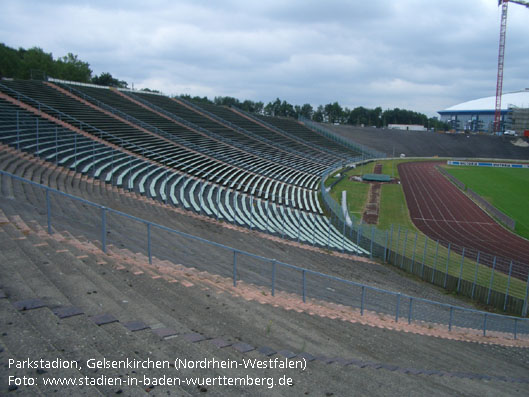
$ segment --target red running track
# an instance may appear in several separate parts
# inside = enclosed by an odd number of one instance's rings
[[[476,258],[478,252],[491,254],[490,256],[481,254],[480,263],[492,266],[494,256],[497,256],[496,268],[508,274],[511,260],[513,260],[513,276],[525,279],[529,268],[529,241],[522,238],[510,232],[497,223],[486,213],[438,171],[435,167],[443,163],[429,162],[410,162],[397,165],[411,218],[416,227],[429,237],[440,242],[451,243],[452,248],[461,254],[461,247],[465,247],[466,257]]]

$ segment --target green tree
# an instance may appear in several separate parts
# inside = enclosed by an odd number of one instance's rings
[[[55,76],[61,79],[80,82],[89,83],[91,80],[92,71],[88,63],[80,60],[77,55],[71,54],[73,53],[68,53],[68,55],[58,59],[55,66]]]
[[[266,115],[273,116],[278,116],[280,112],[281,105],[281,101],[278,97],[274,102],[270,102],[265,106],[264,110]]]
[[[339,122],[343,122],[343,110],[341,106],[340,106],[338,102],[334,102],[334,103],[325,105],[324,109],[328,120],[328,122],[332,123]]]
[[[188,94],[181,94],[179,97],[192,102],[200,103],[213,104],[214,102],[208,99],[207,96],[202,97],[196,96],[192,97]]]
[[[325,120],[325,113],[324,109],[322,105],[319,105],[317,109],[313,114],[313,121],[320,122],[324,122]]]
[[[284,100],[283,100],[279,108],[279,116],[288,117],[295,117],[296,113],[293,105]]]
[[[10,77],[12,78],[17,77],[20,70],[21,59],[20,55],[18,51],[14,49],[9,47],[2,43],[0,43],[0,77]]]
[[[313,107],[309,104],[308,103],[302,105],[297,112],[300,115],[308,119],[312,119],[314,112],[314,111]]]
[[[25,79],[29,79],[35,77],[39,78],[55,74],[55,63],[51,53],[46,53],[40,48],[34,47],[28,50],[20,49],[21,56],[21,60],[19,72],[14,77]]]
[[[263,112],[264,104],[263,102],[256,102],[249,100],[245,100],[244,102],[240,103],[239,107],[243,110],[251,113],[255,113],[259,114]]]
[[[128,86],[127,82],[119,80],[113,77],[110,73],[106,72],[105,73],[101,73],[100,76],[94,76],[91,81],[93,84],[112,87],[121,88],[127,88]]]
[[[223,96],[219,96],[214,98],[214,103],[218,105],[226,106],[230,107],[231,106],[241,107],[241,105],[240,101],[236,98],[228,96],[222,97]]]
[[[152,93],[160,93],[160,91],[158,90],[151,89],[147,88],[143,88],[139,90],[142,91]]]

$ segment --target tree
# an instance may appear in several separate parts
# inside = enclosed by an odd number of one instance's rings
[[[334,103],[325,105],[324,110],[326,114],[327,118],[330,123],[341,122],[343,122],[343,110],[341,106],[340,106],[338,102],[334,102]]]
[[[0,77],[17,77],[21,67],[21,59],[20,55],[18,51],[5,45],[2,43],[0,43]]]
[[[325,113],[324,109],[322,105],[319,105],[317,109],[313,114],[313,121],[320,122],[324,122],[325,120]]]
[[[181,94],[179,97],[186,100],[198,103],[214,104],[214,102],[208,99],[207,96],[202,97],[196,96],[192,97],[188,94]],[[175,97],[178,98],[178,96]]]
[[[121,88],[127,88],[128,86],[127,82],[119,80],[113,77],[110,73],[106,72],[105,73],[101,73],[101,75],[99,76],[94,76],[91,80],[93,84],[112,87]]]
[[[90,82],[92,72],[87,62],[82,61],[75,55],[71,53],[54,61],[52,54],[44,52],[41,48],[35,47],[28,49],[20,48],[16,50],[0,43],[0,76],[23,79],[41,79],[49,76],[67,80],[83,82]]]
[[[68,55],[58,59],[55,66],[55,76],[61,79],[86,83],[89,83],[91,80],[92,71],[89,66],[89,64],[78,59],[77,55],[71,54],[73,53],[68,53]]]
[[[142,91],[152,93],[160,93],[160,91],[158,90],[151,89],[147,88],[143,88],[139,90]]]
[[[244,102],[240,103],[239,107],[243,110],[252,113],[260,114],[263,112],[264,104],[263,102],[256,102],[249,100],[245,100]]]
[[[309,104],[308,103],[303,105],[302,104],[300,112],[301,116],[306,117],[304,118],[312,119],[312,118],[314,111],[313,107]]]
[[[293,105],[284,100],[283,100],[279,108],[279,116],[288,117],[295,117],[296,113]]]
[[[228,96],[222,97],[223,96],[219,96],[214,98],[214,103],[218,105],[226,106],[230,107],[232,106],[241,107],[241,105],[240,101],[236,98]]]
[[[40,48],[34,47],[28,50],[20,49],[21,56],[21,60],[19,72],[15,77],[26,79],[33,78],[38,72],[39,76],[44,77],[48,75],[55,75],[55,64],[51,53],[46,53]]]

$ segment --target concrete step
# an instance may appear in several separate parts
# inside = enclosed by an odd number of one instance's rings
[[[26,318],[26,312],[20,312],[14,308],[11,301],[3,298],[0,302],[0,332],[2,336],[0,340],[3,350],[0,355],[6,364],[10,358],[22,362],[27,359],[38,360],[42,359],[52,361],[58,359],[62,361],[69,360],[65,354],[53,346],[46,337],[35,328]],[[45,376],[59,375],[55,370],[39,370],[32,368],[18,368],[14,365],[4,371],[4,367],[0,371],[4,372],[1,394],[8,395],[7,376],[35,378],[38,385],[27,389],[33,395],[41,395],[45,396],[58,393],[57,386],[46,386],[41,378]],[[84,396],[103,395],[95,386],[73,386],[71,387],[60,387],[60,394],[72,394]],[[80,376],[78,370],[71,368],[65,368],[60,370],[61,377],[72,378]],[[24,393],[25,387],[19,386],[16,391]]]

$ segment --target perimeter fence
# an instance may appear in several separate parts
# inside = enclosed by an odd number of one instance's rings
[[[431,239],[421,233],[399,226],[391,226],[389,230],[380,230],[373,225],[364,224],[361,219],[349,214],[353,224],[348,225],[342,207],[332,198],[324,184],[328,177],[342,168],[342,164],[337,164],[325,171],[320,184],[320,190],[324,206],[330,213],[330,217],[335,228],[342,231],[348,238],[370,252],[370,256],[391,264],[428,282],[485,304],[507,312],[519,314],[523,317],[527,316],[529,288],[529,265],[445,241]],[[375,161],[367,160],[363,164]]]
[[[448,330],[476,330],[484,335],[494,332],[517,339],[529,337],[529,319],[490,313],[442,303],[385,290],[343,279],[247,252],[204,239],[97,204],[0,170],[3,206],[15,211],[21,208],[36,221],[46,225],[48,233],[52,234],[57,230],[70,230],[77,235],[81,233],[90,238],[99,240],[102,251],[107,253],[111,244],[138,253],[144,252],[147,261],[152,264],[154,258],[180,263],[231,278],[235,288],[239,281],[269,288],[272,296],[280,291],[300,295],[300,301],[333,302],[351,307],[364,316],[368,311],[390,316],[395,322],[404,321],[408,323],[443,326]],[[383,252],[382,246],[378,246],[376,252]],[[10,192],[9,197],[4,196],[6,191]]]

